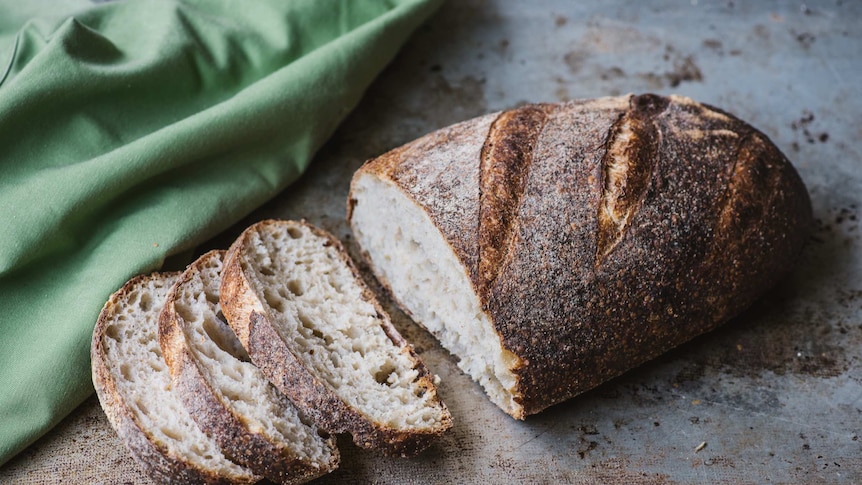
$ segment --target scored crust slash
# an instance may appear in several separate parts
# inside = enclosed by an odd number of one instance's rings
[[[512,416],[520,419],[585,391],[723,323],[747,307],[789,269],[813,222],[808,192],[791,164],[763,133],[728,113],[684,97],[647,94],[526,106],[465,121],[426,135],[366,163],[352,178],[347,215],[357,241],[373,272],[402,308],[459,359],[459,366],[482,385],[491,400]]]

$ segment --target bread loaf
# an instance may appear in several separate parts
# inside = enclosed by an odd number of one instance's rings
[[[158,316],[169,289],[178,278],[178,273],[137,276],[113,294],[103,308],[95,326],[91,348],[93,383],[102,407],[109,421],[133,456],[155,482],[166,484],[178,483],[205,484],[255,483],[259,477],[225,457],[216,442],[203,433],[186,410],[172,387],[168,369],[162,357],[158,340]]]
[[[221,308],[252,360],[274,384],[321,427],[333,433],[350,432],[358,446],[379,449],[388,454],[408,456],[418,453],[452,425],[450,414],[438,397],[433,377],[412,349],[396,331],[370,291],[365,287],[339,242],[330,235],[305,223],[289,221],[263,221],[248,228],[230,247],[222,273]]]
[[[508,413],[519,419],[587,390],[721,324],[745,308],[789,270],[804,241],[812,219],[809,197],[801,180],[784,155],[762,133],[728,113],[683,97],[648,94],[525,106],[476,118],[434,132],[366,163],[352,178],[347,215],[357,242],[375,274],[401,307],[458,358],[460,367],[482,385],[491,400]]]
[[[221,316],[219,301],[220,274],[223,264],[224,251],[209,251],[188,266],[168,295],[161,313],[159,325],[160,346],[171,375],[174,391],[203,431],[213,437],[227,456],[274,482],[287,484],[302,483],[332,471],[337,467],[339,456],[333,437],[321,437],[322,432],[306,421],[287,398],[273,387],[252,363],[236,336]]]

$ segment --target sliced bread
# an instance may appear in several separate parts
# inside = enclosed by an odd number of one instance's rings
[[[154,274],[133,278],[112,296],[104,306],[95,326],[91,348],[93,382],[102,407],[112,425],[135,459],[156,483],[252,483],[260,479],[249,470],[234,463],[224,456],[216,442],[207,436],[195,423],[172,388],[168,369],[162,357],[158,339],[158,316],[170,288],[177,279],[179,274]]]
[[[445,405],[438,399],[435,379],[413,350],[397,332],[338,241],[327,233],[303,222],[267,220],[249,227],[230,247],[222,274],[221,305],[224,313],[252,360],[273,383],[323,428],[334,433],[351,432],[355,443],[361,447],[378,449],[389,455],[411,456],[418,453],[451,426],[451,417]]]
[[[806,188],[790,162],[764,134],[731,114],[684,97],[647,94],[524,106],[458,123],[427,135],[369,161],[353,175],[347,215],[356,240],[375,275],[409,316],[432,333],[459,361],[461,368],[484,387],[490,399],[511,416],[522,419],[592,388],[718,326],[746,308],[791,269],[812,228],[812,208]]]
[[[339,455],[333,437],[322,437],[319,429],[304,418],[286,397],[273,387],[254,365],[231,329],[223,320],[218,302],[224,251],[210,251],[188,266],[168,295],[160,317],[159,332],[161,348],[170,372],[175,391],[199,426],[218,443],[225,454],[235,461],[275,482],[282,483],[302,483],[332,471],[338,466]]]

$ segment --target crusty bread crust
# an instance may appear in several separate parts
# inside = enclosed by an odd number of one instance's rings
[[[731,115],[683,97],[647,95],[572,101],[557,105],[530,105],[473,119],[434,132],[366,163],[354,176],[371,175],[394,185],[425,211],[455,253],[506,349],[517,356],[511,369],[518,381],[514,397],[519,407],[508,412],[520,419],[589,389],[715,327],[746,308],[790,268],[813,222],[808,192],[791,164],[764,134]],[[453,155],[454,151],[483,154],[466,161]],[[352,189],[348,204],[348,220],[357,202]],[[384,285],[388,283],[372,259],[369,264]]]
[[[267,220],[258,223],[246,229],[231,246],[226,257],[222,276],[221,299],[222,310],[253,361],[269,379],[319,426],[333,433],[351,432],[354,442],[360,447],[378,449],[389,455],[412,456],[418,454],[451,426],[451,418],[443,403],[437,399],[434,378],[409,344],[401,337],[372,293],[363,283],[356,268],[339,241],[329,234],[304,222]],[[263,232],[286,225],[303,225],[336,249],[340,261],[349,268],[362,291],[362,297],[376,308],[381,327],[393,344],[410,357],[418,374],[417,383],[431,399],[441,407],[444,413],[443,423],[435,429],[399,429],[377,422],[346,403],[329,384],[315,376],[293,353],[273,324],[266,304],[259,298],[249,275],[251,268],[243,253],[249,249],[251,235],[257,231]]]
[[[157,273],[133,278],[111,296],[103,308],[95,326],[91,347],[91,360],[93,383],[101,405],[109,421],[134,458],[156,483],[222,484],[253,483],[259,479],[253,476],[249,479],[219,476],[214,471],[200,468],[187,461],[184,457],[173,454],[164,446],[158,442],[142,427],[118,390],[104,349],[105,332],[114,315],[125,302],[129,293],[137,287],[144,286],[148,280],[161,279],[166,281],[165,286],[170,286],[180,273]]]
[[[210,258],[223,258],[224,251],[213,250],[203,255],[187,267],[168,295],[159,320],[159,338],[164,358],[170,370],[174,387],[186,408],[204,432],[213,437],[227,456],[258,474],[278,483],[303,483],[337,469],[339,456],[333,436],[328,438],[328,444],[332,451],[332,460],[328,463],[316,464],[300,458],[284,443],[271,441],[263,433],[250,430],[247,422],[228,405],[219,391],[215,390],[200,367],[202,363],[194,357],[183,330],[184,322],[175,305],[179,287],[200,274]],[[282,394],[281,398],[280,409],[293,406]]]

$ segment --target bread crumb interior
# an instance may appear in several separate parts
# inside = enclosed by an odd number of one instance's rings
[[[356,201],[352,212],[351,223],[355,238],[371,260],[376,276],[388,285],[396,300],[413,319],[433,334],[447,350],[459,359],[458,367],[481,384],[491,401],[511,415],[520,415],[523,407],[515,401],[516,378],[512,370],[518,359],[504,347],[488,315],[483,311],[465,269],[451,247],[423,209],[393,184],[370,174],[360,173],[354,181],[352,191]]]

